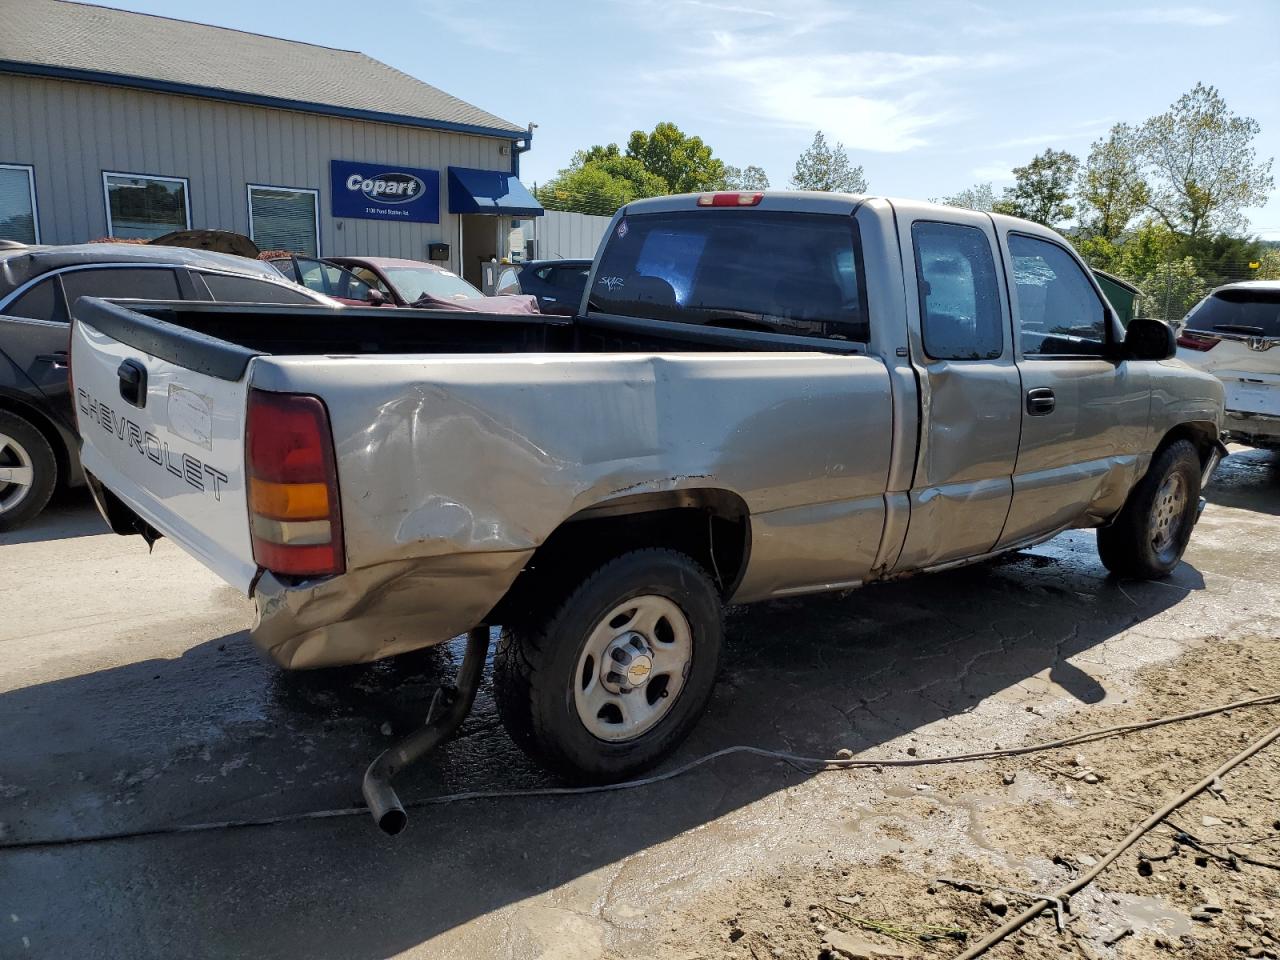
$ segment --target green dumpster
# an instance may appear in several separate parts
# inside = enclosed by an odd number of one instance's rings
[[[1116,311],[1123,326],[1127,326],[1136,314],[1137,301],[1141,296],[1141,292],[1136,286],[1117,276],[1095,269],[1093,272],[1108,300]]]

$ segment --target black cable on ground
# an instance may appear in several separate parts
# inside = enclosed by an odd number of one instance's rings
[[[634,789],[677,778],[705,764],[730,755],[741,754],[780,761],[807,768],[816,773],[829,770],[942,765],[1017,756],[1063,748],[1235,710],[1280,703],[1280,693],[1273,693],[1189,712],[1087,731],[1060,739],[1022,746],[930,757],[888,758],[884,759],[807,757],[786,752],[745,745],[730,746],[694,759],[657,775],[618,783],[578,787],[545,787],[516,790],[469,791],[408,801],[405,808],[436,806],[466,801],[587,795]],[[194,823],[30,840],[0,841],[0,851],[59,847],[147,837],[279,825],[306,821],[368,815],[365,805],[267,817]]]

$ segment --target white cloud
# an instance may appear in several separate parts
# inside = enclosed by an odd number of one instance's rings
[[[899,153],[926,145],[932,129],[961,120],[966,111],[956,98],[957,76],[1006,67],[1017,59],[1011,54],[948,55],[903,53],[888,49],[855,48],[883,22],[829,0],[817,0],[793,5],[782,3],[767,11],[730,0],[685,0],[664,10],[660,28],[665,36],[685,39],[671,48],[673,66],[653,68],[646,77],[648,88],[715,106],[715,111],[779,130],[821,130],[852,149]]]
[[[1000,183],[1013,181],[1012,163],[1000,160],[971,169],[971,173],[975,181],[981,183],[985,182]]]
[[[1132,10],[1115,10],[1104,14],[1103,18],[1116,22],[1139,24],[1158,24],[1193,27],[1216,27],[1235,22],[1236,16],[1203,7],[1152,7]]]

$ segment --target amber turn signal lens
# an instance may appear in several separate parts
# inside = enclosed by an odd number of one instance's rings
[[[328,519],[330,512],[327,484],[323,483],[276,483],[251,477],[249,482],[250,508],[254,514],[281,520],[297,520]]]

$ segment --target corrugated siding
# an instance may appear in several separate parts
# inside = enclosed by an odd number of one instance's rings
[[[0,161],[34,165],[41,238],[45,243],[77,243],[106,235],[107,225],[101,172],[112,171],[188,178],[192,227],[228,229],[249,235],[247,184],[318,189],[320,197],[321,254],[398,256],[424,260],[428,242],[450,242],[456,266],[458,233],[457,218],[447,213],[447,167],[510,170],[510,158],[499,153],[500,140],[67,81],[0,75]],[[441,223],[420,224],[354,219],[335,221],[330,214],[329,161],[333,159],[411,166],[441,171]]]
[[[548,211],[537,219],[537,259],[561,258],[565,259],[594,258],[599,244],[612,218],[559,211]]]

